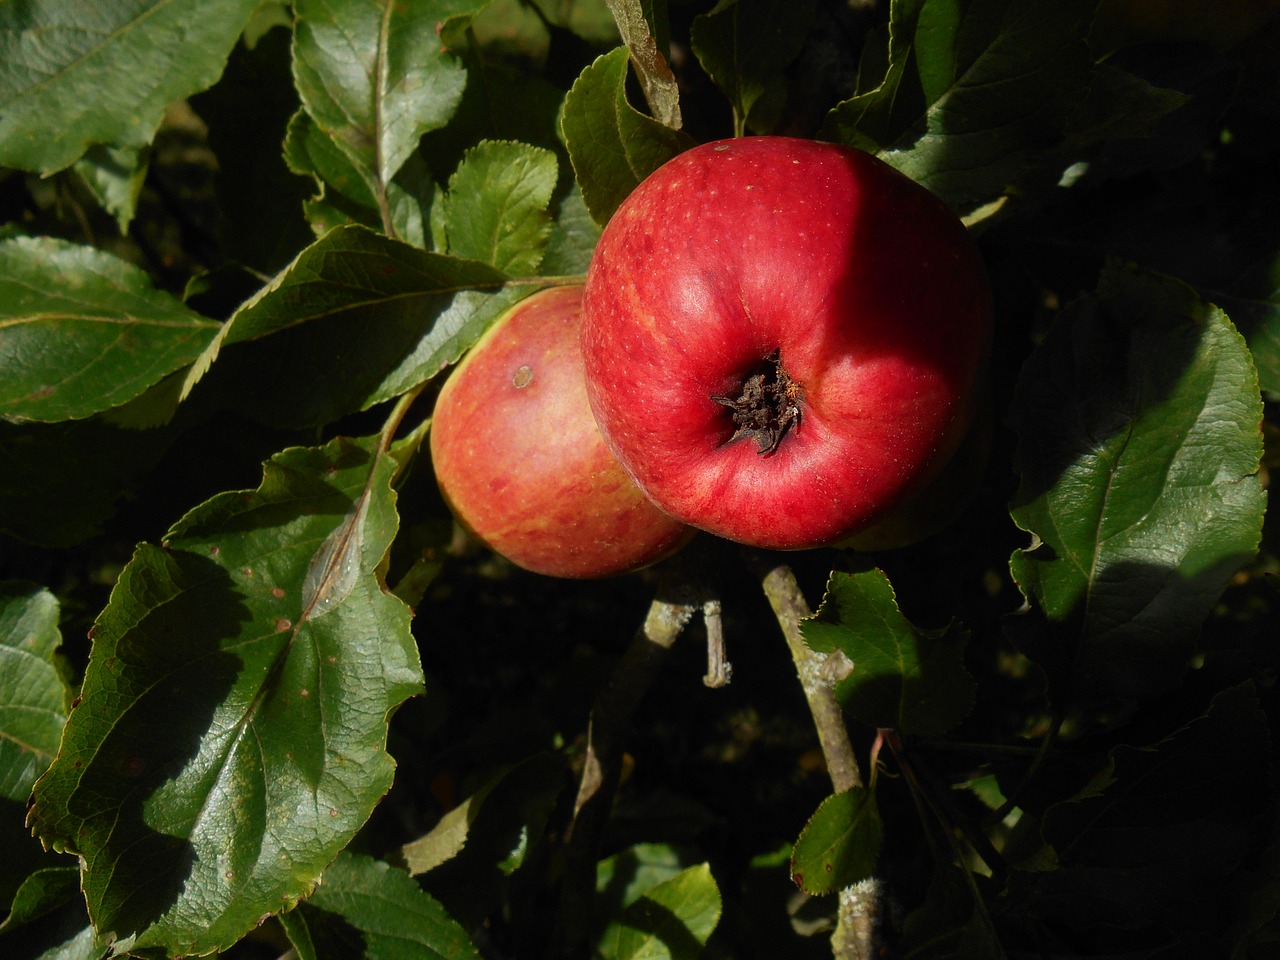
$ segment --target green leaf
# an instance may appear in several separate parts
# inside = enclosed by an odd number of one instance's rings
[[[722,907],[720,893],[708,865],[704,863],[689,868],[650,888],[626,907],[620,916],[608,924],[597,949],[606,960],[696,960],[719,921]]]
[[[35,781],[53,760],[67,715],[70,693],[52,659],[62,640],[58,628],[58,602],[49,591],[29,584],[10,581],[0,583],[0,797],[24,803]]]
[[[1280,199],[1268,192],[1222,190],[1221,186],[1170,183],[1165,190],[1137,197],[1113,218],[1097,218],[1090,224],[1106,231],[1102,236],[1085,235],[1102,250],[1191,284],[1203,299],[1222,308],[1246,338],[1264,391],[1280,395],[1280,239],[1272,226],[1280,216]],[[1065,242],[1080,244],[1080,233],[1073,233]]]
[[[820,895],[833,892],[873,876],[881,845],[882,821],[872,792],[862,786],[826,797],[806,825],[795,845],[792,856],[791,871],[794,880],[807,894]]]
[[[479,960],[480,955],[461,926],[404,871],[369,857],[344,852],[325,870],[322,882],[314,894],[280,919],[301,960],[348,960],[353,957],[382,960]]]
[[[468,52],[467,67],[474,81],[467,84],[456,114],[445,127],[428,133],[423,139],[423,154],[430,158],[433,170],[442,176],[456,169],[465,153],[482,140],[513,141],[553,150],[564,163],[562,171],[569,172],[568,155],[559,137],[558,119],[566,92],[538,76],[493,62],[472,49]],[[499,8],[492,3],[485,11],[490,15]]]
[[[530,833],[539,831],[565,786],[564,759],[554,754],[537,754],[496,775],[475,793],[446,813],[431,831],[401,848],[400,855],[411,875],[425,874],[454,859],[465,849],[468,858],[482,862],[474,865],[480,870],[487,870],[500,861],[505,861]]]
[[[691,138],[638,112],[628,103],[625,92],[629,58],[627,48],[620,47],[598,58],[581,73],[566,97],[561,119],[561,129],[583,197],[593,219],[601,225],[606,223],[616,208],[639,183],[666,161],[694,144]]]
[[[358,226],[337,228],[300,253],[293,263],[235,314],[192,370],[187,389],[212,366],[223,375],[213,379],[228,393],[228,401],[257,416],[292,425],[321,424],[393,397],[430,378],[458,359],[498,315],[530,290],[504,287],[505,275],[487,264],[426,252]],[[257,341],[217,363],[213,362],[228,345]]]
[[[907,733],[942,734],[962,721],[974,706],[975,684],[963,666],[963,649],[968,635],[954,628],[940,634],[919,632],[899,610],[893,588],[883,571],[872,570],[855,574],[833,573],[816,616],[800,624],[806,644],[821,652],[841,651],[854,665],[851,673],[837,687],[838,696],[848,711],[872,727],[892,727]]]
[[[1220,310],[1203,305],[1183,284],[1112,265],[1096,293],[1067,308],[1023,369],[1012,408],[1019,441],[1015,464],[1022,480],[1010,511],[1017,525],[1033,535],[1032,545],[1013,554],[1011,569],[1022,591],[1055,626],[1054,646],[1027,647],[1028,654],[1072,673],[1085,691],[1101,696],[1142,696],[1168,689],[1182,677],[1202,623],[1231,575],[1258,551],[1265,500],[1259,477],[1262,408],[1257,377],[1243,339]]]
[[[295,4],[294,74],[304,107],[322,131],[340,148],[378,197],[414,152],[424,132],[445,125],[460,102],[467,72],[441,42],[440,27],[457,18],[469,17],[483,7],[486,0],[435,0],[413,3],[397,3],[387,0],[330,3],[325,0],[299,0]]]
[[[559,202],[553,202],[554,218],[541,268],[543,274],[548,276],[585,274],[589,265],[591,256],[600,237],[601,229],[590,216],[578,186],[575,181]]]
[[[0,242],[0,417],[46,421],[79,419],[130,401],[168,374],[192,362],[217,333],[220,325],[191,311],[168,294],[153,288],[145,272],[108,254],[50,238],[19,238]]]
[[[285,450],[268,461],[258,490],[218,494],[176,523],[160,546],[140,544],[96,622],[79,705],[71,712],[57,759],[36,787],[29,823],[47,846],[82,857],[83,888],[96,931],[116,948],[190,955],[230,946],[261,920],[310,894],[326,865],[346,846],[390,786],[394,765],[385,748],[389,716],[403,700],[421,690],[422,675],[405,605],[385,594],[378,572],[398,525],[390,482],[398,465],[375,441],[336,439],[322,448]]]
[[[0,4],[0,102],[7,105],[0,117],[0,165],[48,174],[71,165],[93,144],[113,144],[136,151],[150,143],[168,104],[212,85],[259,0],[134,0],[118,3],[86,4],[72,0],[34,0]]]
[[[1058,868],[1029,876],[1033,897],[1026,908],[1039,916],[1057,917],[1078,929],[1114,925],[1136,928],[1157,923],[1175,934],[1197,931],[1205,918],[1234,903],[1236,894],[1227,882],[1255,853],[1263,828],[1270,825],[1274,790],[1268,779],[1270,745],[1266,719],[1251,684],[1229,689],[1215,697],[1205,714],[1150,747],[1121,746],[1111,750],[1106,770],[1071,798],[1055,804],[1045,814],[1041,832],[1057,853]]]
[[[8,914],[0,924],[0,938],[20,927],[31,923],[78,898],[80,873],[78,867],[71,858],[64,858],[68,865],[45,867],[35,870],[26,876],[13,895]]]
[[[380,201],[362,174],[349,158],[315,123],[305,111],[299,111],[289,123],[285,143],[285,159],[293,173],[313,176],[321,193],[309,201],[308,216],[316,233],[322,236],[335,226],[354,223],[377,229],[382,227]],[[404,164],[393,179],[385,185],[383,196],[395,238],[425,249],[431,247],[428,226],[437,189],[421,156],[415,153]],[[334,222],[335,210],[340,218]]]
[[[693,852],[662,843],[643,843],[634,845],[597,863],[596,884],[599,899],[597,903],[602,912],[620,913],[651,889],[701,862],[701,858],[694,856]]]
[[[28,920],[37,910],[35,891],[29,887],[27,899],[18,903],[16,896],[29,879],[57,859],[43,854],[39,846],[23,828],[23,809],[38,777],[45,772],[55,755],[69,707],[71,693],[56,664],[55,655],[62,639],[58,628],[59,604],[50,591],[29,583],[0,580],[0,848],[5,852],[0,864],[0,917],[14,913],[0,928]]]
[[[759,133],[770,133],[780,120],[787,93],[786,68],[799,56],[813,21],[816,1],[787,2],[783,0],[721,0],[709,13],[701,14],[693,20],[690,44],[700,64],[730,101],[739,133],[746,129]]]
[[[125,234],[135,214],[138,200],[149,165],[150,151],[145,149],[119,147],[95,144],[74,165],[74,170],[102,208],[116,218],[121,234]]]
[[[1086,41],[1094,2],[1062,3],[1056,0],[901,0],[891,6],[889,66],[879,84],[836,106],[828,116],[823,136],[875,153],[965,214],[999,198],[1037,172],[1039,162],[1063,141],[1068,118],[1086,97],[1094,62]]]
[[[489,264],[511,275],[529,275],[538,269],[552,224],[547,211],[557,179],[557,162],[553,152],[520,143],[484,141],[470,150],[450,179],[445,210],[445,223],[450,255]]]

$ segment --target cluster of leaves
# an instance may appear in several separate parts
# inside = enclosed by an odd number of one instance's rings
[[[1228,24],[1196,5],[1110,0],[940,0],[657,3],[527,0],[103,0],[0,4],[0,848],[0,954],[93,959],[109,954],[338,957],[567,955],[561,883],[576,770],[593,695],[653,592],[646,574],[603,584],[548,583],[457,542],[425,461],[430,392],[490,323],[524,294],[584,272],[601,226],[641,179],[676,152],[714,136],[777,133],[837,140],[875,153],[943,197],[979,236],[997,295],[991,458],[966,511],[948,530],[908,549],[869,556],[822,550],[792,558],[803,585],[823,601],[802,632],[812,651],[856,665],[835,690],[869,774],[865,785],[833,795],[812,761],[813,732],[774,626],[734,553],[715,554],[736,679],[728,691],[703,690],[695,661],[679,650],[635,722],[631,772],[598,859],[587,944],[598,957],[824,956],[838,891],[871,879],[883,893],[883,942],[912,957],[1266,956],[1280,941],[1280,838],[1276,833],[1274,558],[1263,532],[1269,397],[1280,393],[1277,4],[1241,5]]]

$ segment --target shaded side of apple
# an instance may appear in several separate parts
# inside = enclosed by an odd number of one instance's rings
[[[541,574],[571,578],[600,578],[629,572],[662,559],[687,542],[694,531],[652,506],[605,446],[587,403],[579,343],[582,287],[547,288],[521,301],[491,327],[449,376],[437,401],[431,429],[430,446],[438,483],[455,516],[483,542],[521,567]]]
[[[958,449],[923,486],[898,503],[872,525],[841,542],[836,546],[867,552],[894,550],[913,545],[939,533],[955,522],[974,499],[987,469],[994,433],[994,413],[990,398],[985,398]]]

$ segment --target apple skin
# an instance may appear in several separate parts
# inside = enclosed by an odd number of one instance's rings
[[[601,578],[631,572],[664,558],[682,547],[696,532],[652,506],[605,446],[587,403],[579,343],[582,287],[548,288],[526,297],[495,322],[451,373],[437,399],[430,434],[430,448],[440,490],[458,520],[491,548],[526,570],[563,578]]]
[[[607,444],[636,482],[661,509],[693,526],[741,543],[774,549],[804,549],[836,543],[869,526],[938,470],[966,432],[989,350],[992,299],[984,265],[961,220],[923,187],[866,153],[838,145],[785,137],[752,137],[702,144],[670,160],[638,186],[607,223],[587,272],[582,340],[589,400]],[[738,432],[725,404],[773,354],[791,381],[798,415],[769,450]]]
[[[922,488],[916,490],[897,504],[873,524],[841,542],[837,546],[863,552],[880,552],[908,547],[934,536],[953,524],[973,502],[985,476],[994,437],[994,410],[990,398],[986,397],[957,450]]]

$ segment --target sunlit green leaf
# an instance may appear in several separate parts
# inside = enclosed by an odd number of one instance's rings
[[[21,924],[56,905],[62,884],[54,880],[44,884],[36,875],[58,866],[56,857],[45,855],[23,826],[22,814],[33,785],[54,758],[69,707],[70,691],[54,661],[55,653],[61,642],[58,602],[50,591],[25,582],[0,581],[0,844],[5,853],[0,862],[0,921],[0,933],[7,927]],[[27,895],[20,901],[15,897],[25,885]]]
[[[838,696],[851,714],[873,727],[892,727],[907,733],[940,734],[952,728],[966,717],[974,704],[974,682],[963,666],[964,633],[953,629],[939,635],[920,632],[899,610],[891,583],[879,569],[855,574],[833,573],[817,616],[800,624],[807,644],[820,652],[842,651],[853,665],[850,675],[837,686]]]
[[[532,0],[547,22],[564,29],[598,47],[613,45],[618,39],[618,30],[606,0]]]
[[[1098,292],[1067,308],[1025,366],[1012,409],[1020,443],[1015,461],[1022,480],[1011,511],[1017,524],[1034,536],[1031,546],[1014,554],[1011,568],[1022,590],[1057,627],[1058,648],[1027,648],[1032,655],[1065,668],[1095,694],[1137,696],[1168,689],[1184,673],[1202,622],[1231,575],[1258,550],[1265,499],[1259,477],[1262,405],[1256,373],[1242,337],[1219,309],[1205,306],[1182,284],[1115,266],[1105,276]]]
[[[626,907],[618,918],[610,922],[598,945],[599,954],[607,960],[696,960],[719,922],[722,904],[719,890],[708,865],[704,863],[687,869],[651,887]]]
[[[646,177],[667,160],[693,145],[692,139],[635,110],[626,99],[626,86],[629,58],[626,47],[620,47],[597,59],[582,72],[566,98],[560,126],[588,209],[596,222],[603,225],[626,196]]]
[[[0,796],[23,803],[37,778],[54,759],[68,707],[69,692],[52,659],[61,641],[58,625],[58,603],[49,591],[26,584],[7,582],[0,583]]]
[[[138,200],[149,165],[149,151],[97,144],[90,147],[82,158],[75,162],[74,169],[100,205],[115,218],[122,234],[126,232],[135,214]]]
[[[661,843],[645,843],[631,846],[597,863],[596,883],[602,909],[609,905],[620,911],[634,902],[655,886],[673,878],[685,870],[698,864],[701,859],[688,850]]]
[[[126,2],[88,4],[74,0],[31,0],[0,4],[0,105],[0,165],[49,173],[69,166],[93,144],[114,144],[134,152],[150,143],[168,104],[212,85],[222,72],[227,57],[259,0],[130,0]]]
[[[882,823],[874,796],[868,789],[861,787],[828,796],[806,825],[795,845],[790,869],[795,882],[805,891],[813,895],[829,893],[868,878],[874,874],[881,843]]]
[[[556,156],[550,151],[520,143],[483,141],[468,152],[449,182],[445,221],[450,255],[490,264],[511,275],[531,275],[538,267],[552,225],[547,210],[557,179]]]
[[[558,203],[553,203],[554,218],[540,272],[546,275],[564,275],[585,274],[592,254],[601,234],[601,229],[590,216],[578,186],[575,182],[572,187]]]
[[[413,3],[395,3],[390,0],[299,0],[295,5],[294,74],[304,107],[319,127],[348,157],[375,196],[379,196],[417,147],[425,131],[444,125],[458,105],[466,79],[466,71],[441,42],[441,27],[448,21],[473,14],[484,6],[485,0],[430,0]]]
[[[219,494],[178,521],[159,546],[141,544],[94,626],[94,644],[78,705],[71,713],[57,759],[36,789],[29,822],[47,845],[82,857],[84,893],[100,936],[138,950],[203,953],[233,944],[267,913],[286,908],[312,891],[326,865],[346,846],[390,785],[394,765],[385,748],[390,713],[421,686],[422,676],[405,606],[385,593],[377,572],[398,525],[390,482],[397,463],[373,442],[338,439],[319,449],[290,449],[269,460],[259,490]]]
[[[213,338],[220,325],[193,312],[167,293],[154,289],[145,272],[104,252],[48,238],[19,238],[0,243],[0,417],[46,421],[78,419],[127,402],[170,373],[192,362]]]
[[[390,219],[390,232],[398,239],[415,246],[430,248],[428,224],[437,189],[422,158],[416,154],[410,156],[390,182],[384,185],[380,199],[356,165],[315,123],[305,111],[299,111],[289,123],[285,143],[285,159],[294,173],[313,176],[322,193],[311,200],[310,217],[316,234],[322,236],[336,226],[355,223],[379,229],[385,228],[381,207],[384,203]],[[342,212],[342,218],[335,223],[332,219],[334,209]],[[326,202],[324,215],[317,215],[318,205]]]
[[[322,883],[311,897],[280,918],[300,960],[349,960],[354,957],[380,960],[479,960],[480,955],[461,926],[404,871],[366,856],[343,852],[324,872]]]

